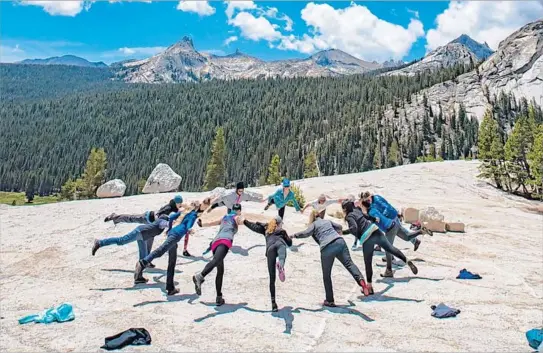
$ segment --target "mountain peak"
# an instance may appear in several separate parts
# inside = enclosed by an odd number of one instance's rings
[[[469,35],[463,34],[457,38],[450,43],[458,43],[463,45],[468,48],[472,52],[474,53],[479,60],[483,60],[490,56],[493,52],[486,42],[482,44],[472,39]]]
[[[81,57],[69,54],[67,55],[46,58],[44,59],[26,59],[18,63],[24,64],[41,65],[66,65],[70,66],[91,67],[96,67],[100,68],[107,67],[106,63],[100,62],[91,62]]]

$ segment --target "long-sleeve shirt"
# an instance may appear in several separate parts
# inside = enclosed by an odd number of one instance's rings
[[[213,203],[221,204],[221,203],[229,209],[233,209],[232,208],[234,204],[238,204],[244,201],[251,201],[258,202],[262,201],[263,197],[261,194],[249,192],[244,191],[240,196],[235,191],[231,191],[219,197],[214,200]]]
[[[372,198],[372,202],[371,207],[375,207],[382,215],[391,220],[395,220],[396,219],[398,215],[398,211],[391,205],[387,202],[387,200],[382,197],[378,195],[373,195]]]
[[[338,199],[328,199],[323,203],[322,204],[318,202],[318,198],[317,200],[315,200],[308,204],[311,206],[315,209],[319,210],[320,209],[324,209],[330,205],[338,203]]]
[[[281,242],[288,246],[292,246],[292,241],[285,230],[281,229],[275,231],[275,232],[266,235],[266,231],[268,224],[259,222],[251,222],[247,220],[244,220],[244,225],[252,231],[260,234],[265,235],[266,243],[266,256],[268,252],[268,249],[278,242]]]
[[[360,208],[353,208],[355,209],[346,216],[346,220],[348,224],[349,229],[344,231],[343,230],[343,234],[352,234],[362,243],[367,240],[372,233],[376,230],[378,230],[378,226],[373,223],[372,220],[373,217],[364,215]]]
[[[329,244],[334,241],[338,238],[341,237],[340,233],[342,229],[342,226],[329,220],[325,220],[318,218],[305,230],[297,233],[293,234],[293,238],[305,238],[311,236],[320,247],[321,251]]]
[[[277,208],[281,208],[285,206],[290,201],[292,201],[296,210],[296,211],[300,211],[301,209],[297,201],[296,201],[294,193],[293,193],[291,189],[285,198],[285,196],[282,188],[279,188],[276,192],[268,197],[268,202],[269,204],[273,200]]]
[[[181,238],[191,229],[196,221],[198,213],[194,210],[185,215],[181,223],[172,228],[173,221],[177,219],[181,214],[181,212],[177,212],[169,217],[169,227],[168,236],[173,236]]]

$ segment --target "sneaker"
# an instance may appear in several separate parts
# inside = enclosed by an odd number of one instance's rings
[[[172,289],[167,291],[167,295],[170,296],[176,295],[176,294],[180,293],[180,290],[178,288],[174,288]]]
[[[192,278],[195,286],[195,290],[197,294],[197,295],[201,295],[201,288],[202,282],[203,284],[205,280],[204,279],[200,273],[194,274]]]
[[[383,256],[382,258],[382,262],[387,262],[387,260],[386,256]]]
[[[152,268],[156,268],[156,265],[152,264],[154,263],[150,263],[145,267]]]
[[[100,244],[98,240],[95,239],[94,242],[91,253],[92,253],[92,256],[95,256],[96,251],[100,248]]]
[[[418,269],[412,261],[408,261],[407,264],[410,268],[413,274],[417,275],[418,273]]]
[[[139,277],[134,279],[134,284],[143,284],[148,282],[148,279],[143,277],[143,276]]]
[[[272,312],[278,312],[278,307],[275,301],[272,301]]]
[[[112,213],[104,219],[104,222],[108,222],[110,221],[117,216],[115,213]]]
[[[416,238],[414,245],[414,251],[417,251],[421,243],[421,240],[417,239]]]
[[[142,260],[139,260],[136,265],[134,275],[134,280],[136,281],[142,278],[143,278],[143,271],[145,268],[145,266]]]
[[[323,302],[323,306],[330,307],[336,307],[335,303],[332,301],[330,302],[326,300]]]
[[[394,276],[394,272],[390,269],[386,269],[386,270],[382,275],[381,273],[381,277],[386,278],[393,278]]]
[[[189,250],[184,250],[183,252],[183,256],[188,257],[192,257],[192,255],[187,251]]]
[[[279,262],[277,262],[276,265],[276,267],[279,273],[279,278],[281,282],[284,282],[285,280],[285,272],[284,267],[281,266]]]
[[[264,210],[267,211],[269,209],[270,205],[269,204],[265,206]]]
[[[224,298],[223,299],[222,295],[216,297],[216,304],[217,306],[221,306],[226,303],[225,302]]]
[[[365,296],[369,296],[370,294],[370,290],[367,284],[363,278],[359,283],[361,287],[361,291],[364,295]]]
[[[355,240],[351,248],[352,250],[356,250],[358,247],[358,239],[355,239]]]

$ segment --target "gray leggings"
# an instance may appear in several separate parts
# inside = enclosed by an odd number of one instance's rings
[[[395,224],[390,230],[386,232],[385,236],[391,245],[394,244],[395,237],[397,236],[403,240],[414,243],[416,241],[416,237],[423,233],[421,230],[410,232],[405,228],[400,223],[399,219],[396,219]],[[389,270],[392,270],[392,264],[393,256],[390,252],[386,252],[387,266],[386,268]]]
[[[282,242],[278,242],[273,245],[267,250],[267,261],[269,276],[269,288],[272,301],[276,300],[275,299],[275,292],[276,270],[276,257],[279,261],[281,267],[284,267],[286,259],[286,245]]]
[[[349,272],[357,283],[359,286],[362,279],[363,281],[363,276],[359,269],[352,260],[347,246],[343,238],[338,238],[331,243],[325,246],[321,251],[321,263],[326,297],[326,301],[330,302],[334,302],[333,287],[331,277],[332,268],[336,257]]]

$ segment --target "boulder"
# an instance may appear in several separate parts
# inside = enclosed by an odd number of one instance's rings
[[[107,182],[102,185],[97,189],[96,194],[97,198],[104,198],[119,197],[123,196],[126,190],[126,185],[122,180],[118,179],[114,179]]]
[[[446,223],[446,230],[450,232],[459,232],[464,233],[465,231],[465,224],[460,222],[453,222],[451,223]]]
[[[417,222],[419,219],[419,210],[414,208],[407,208],[403,210],[403,222],[412,224],[413,223]]]
[[[438,221],[443,222],[444,220],[444,216],[439,213],[434,207],[429,207],[419,212],[419,219],[421,222],[434,221]]]
[[[143,188],[142,192],[147,194],[150,193],[159,193],[166,192],[177,191],[181,182],[182,178],[172,170],[170,166],[166,164],[160,163],[154,169],[147,180],[146,184]]]
[[[447,229],[446,228],[446,223],[442,221],[432,220],[423,222],[422,223],[425,227],[433,232],[446,233]]]

